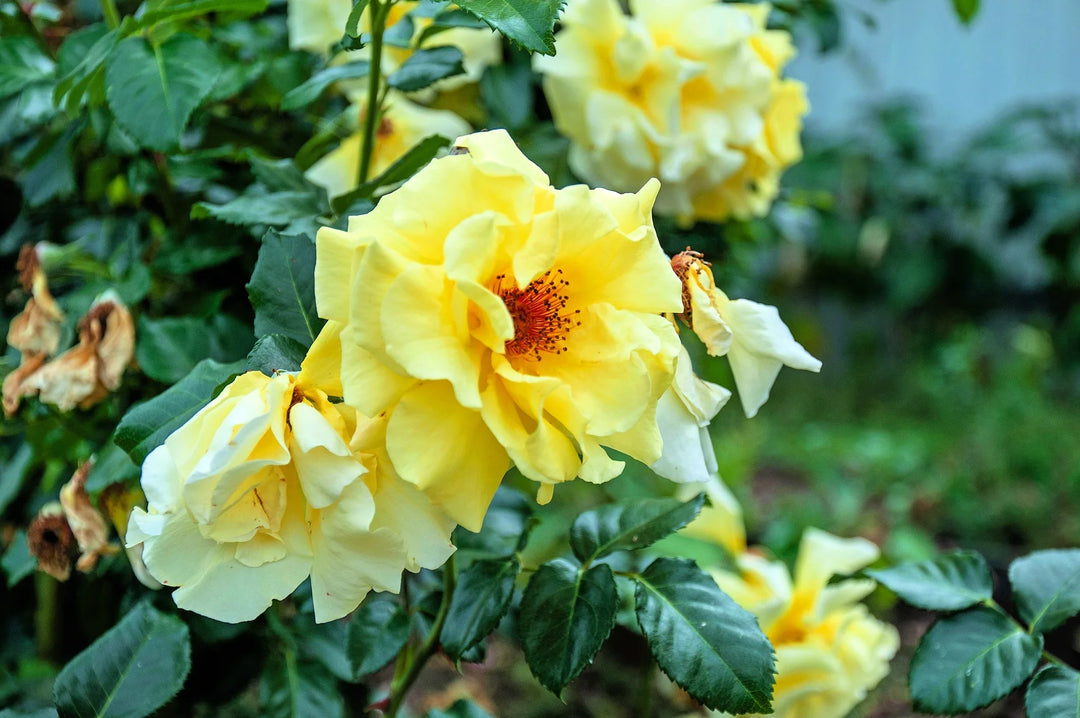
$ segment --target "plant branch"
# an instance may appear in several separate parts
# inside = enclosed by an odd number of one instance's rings
[[[361,158],[357,177],[358,185],[365,183],[369,177],[374,144],[381,114],[381,65],[384,34],[392,0],[371,0],[369,7],[371,31],[371,46],[367,97],[364,115]]]
[[[456,582],[454,558],[452,555],[444,567],[444,589],[437,615],[430,631],[423,644],[410,661],[399,662],[391,683],[388,707],[385,714],[387,718],[395,718],[404,701],[406,694],[419,675],[427,661],[435,652],[439,644],[439,638],[447,617]]]
[[[99,4],[105,20],[110,29],[116,29],[120,24],[120,14],[116,5],[115,0],[99,0]]]
[[[52,48],[31,17],[30,12],[21,0],[16,0],[15,4],[19,11],[19,15],[36,42],[47,55],[50,59],[55,60],[56,56]]]

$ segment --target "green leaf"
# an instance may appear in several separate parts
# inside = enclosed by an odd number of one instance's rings
[[[487,558],[505,558],[523,548],[533,523],[533,500],[519,491],[504,485],[499,487],[485,515],[481,529],[477,534],[460,527],[455,530],[452,543],[458,548],[458,552],[468,552],[472,555]]]
[[[143,316],[138,319],[135,358],[142,370],[153,379],[165,383],[173,383],[184,377],[203,359],[211,359],[221,362],[236,361],[246,356],[254,340],[247,325],[228,315],[218,314],[209,319],[190,317],[171,317],[152,319]]]
[[[493,124],[513,130],[521,129],[534,118],[532,85],[532,74],[529,66],[524,64],[503,64],[489,67],[481,78],[480,85],[481,97]]]
[[[692,696],[709,708],[734,713],[770,713],[774,671],[774,659],[772,646],[759,628],[755,617],[737,604],[718,587],[715,581],[689,560],[661,558],[655,561],[636,579],[635,597],[638,622],[661,669]]]
[[[111,718],[140,718],[148,715],[163,705],[179,691],[190,669],[190,648],[188,627],[177,617],[159,612],[147,603],[140,603],[112,628],[67,664],[57,677],[54,688],[56,706],[61,717],[107,716]]]
[[[957,15],[963,23],[968,24],[972,21],[978,12],[980,7],[980,0],[953,0],[953,6]]]
[[[308,718],[315,716],[322,718],[340,718],[344,716],[344,701],[339,691],[336,678],[319,663],[305,660],[298,660],[292,650],[274,655],[267,664],[260,681],[260,708],[259,715],[263,718]]]
[[[173,432],[210,401],[216,388],[234,374],[243,370],[244,362],[224,364],[208,359],[202,361],[185,377],[161,394],[130,409],[122,418],[113,438],[116,444],[126,451],[137,464],[141,465],[146,456]]]
[[[429,38],[447,30],[456,28],[477,29],[483,29],[487,27],[485,23],[470,13],[459,9],[443,10],[434,15],[431,23],[424,28],[414,44],[418,47],[422,47]]]
[[[1080,674],[1068,667],[1059,665],[1048,665],[1036,674],[1028,687],[1025,699],[1026,718],[1080,718]]]
[[[513,42],[530,51],[550,55],[555,55],[554,25],[566,0],[459,0],[455,3],[461,8],[470,12],[486,22],[491,28],[500,32]]]
[[[440,635],[440,643],[450,659],[459,660],[464,652],[482,641],[497,625],[510,606],[516,578],[521,568],[516,556],[506,560],[489,560],[477,561],[459,574],[456,588],[453,594],[446,620]]]
[[[259,371],[272,377],[276,372],[288,371],[298,371],[307,351],[307,347],[294,339],[280,334],[271,334],[259,338],[247,357],[247,370]]]
[[[953,714],[975,710],[1005,696],[1029,677],[1039,661],[1042,649],[1042,636],[1029,634],[1000,611],[984,606],[980,606],[940,619],[924,636],[913,657],[909,677],[909,686],[916,709],[924,712]]]
[[[589,664],[613,628],[618,608],[618,592],[610,567],[601,563],[584,571],[577,562],[566,559],[557,559],[541,566],[531,578],[524,591],[518,623],[522,648],[529,667],[540,682],[557,695]]]
[[[287,93],[282,99],[281,108],[286,111],[301,108],[315,101],[324,90],[336,81],[364,77],[369,73],[369,63],[365,61],[357,61],[327,68],[317,73],[300,85]]]
[[[461,50],[452,46],[439,46],[430,48],[416,50],[401,66],[386,79],[390,87],[406,92],[410,92],[422,89],[444,78],[464,74],[463,57]]]
[[[141,16],[139,23],[141,27],[148,28],[162,21],[180,21],[204,15],[213,12],[228,13],[232,19],[253,15],[264,11],[268,4],[268,0],[190,0],[186,2],[159,3],[157,7],[146,12]]]
[[[993,580],[985,560],[976,553],[968,551],[954,551],[930,560],[914,563],[908,563],[887,569],[866,571],[867,575],[875,579],[894,592],[903,600],[917,607],[930,610],[951,611],[966,608],[990,599],[993,592]]]
[[[7,577],[6,584],[9,589],[31,573],[37,565],[36,559],[29,551],[26,532],[20,529],[16,533],[0,560],[0,565]]]
[[[409,617],[391,597],[377,594],[370,595],[355,612],[349,621],[347,637],[347,651],[354,675],[358,678],[365,676],[383,667],[398,654],[408,639],[411,627]]]
[[[74,33],[61,45],[58,54],[60,71],[63,75],[57,84],[53,96],[54,103],[58,106],[62,103],[69,113],[73,113],[82,101],[87,89],[95,77],[101,74],[105,62],[121,38],[120,29],[109,30],[104,24],[95,24]]]
[[[1016,560],[1009,566],[1009,577],[1019,614],[1029,625],[1032,631],[1047,633],[1080,611],[1080,549],[1038,551]]]
[[[192,219],[212,218],[231,224],[243,226],[262,225],[283,226],[298,220],[314,218],[326,212],[325,201],[321,200],[318,191],[311,189],[299,191],[284,191],[268,193],[256,184],[240,196],[224,204],[214,204],[203,202],[196,203],[192,208],[190,215]]]
[[[0,38],[0,99],[20,92],[29,85],[51,78],[55,64],[30,37],[17,36]]]
[[[439,135],[430,135],[413,147],[376,178],[345,194],[335,198],[331,203],[334,213],[340,213],[358,200],[372,197],[377,189],[404,181],[409,178],[434,158],[440,150],[450,144],[450,140]]]
[[[474,703],[465,699],[457,699],[447,710],[433,709],[425,714],[425,718],[492,718],[488,713]]]
[[[249,165],[256,180],[272,192],[283,191],[314,191],[315,186],[306,179],[292,158],[274,159],[249,151],[248,156]]]
[[[255,268],[250,281],[246,286],[250,302],[255,311],[255,334],[259,337],[277,333],[293,339],[306,347],[311,345],[324,323],[317,313],[314,288],[314,275],[316,248],[312,241],[305,237],[287,236],[271,231],[264,235]]]
[[[141,146],[163,151],[176,147],[193,111],[211,91],[221,71],[221,66],[214,48],[201,39],[185,34],[176,34],[160,45],[152,45],[139,36],[128,37],[118,44],[106,61],[107,100],[110,108],[121,127]]]
[[[704,494],[700,494],[685,503],[675,499],[633,499],[603,506],[584,512],[575,519],[570,531],[570,545],[576,556],[583,562],[589,562],[617,550],[631,550],[643,548],[673,533],[693,520],[701,510],[704,502]]]
[[[360,26],[360,22],[363,14],[369,3],[369,0],[354,0],[353,6],[347,19],[345,31],[347,36],[354,38],[358,38],[362,33]],[[357,47],[352,49],[361,49]]]
[[[139,467],[134,464],[129,456],[113,442],[109,441],[94,455],[94,462],[87,476],[86,486],[87,492],[94,493],[100,491],[117,482],[126,482],[139,476]]]

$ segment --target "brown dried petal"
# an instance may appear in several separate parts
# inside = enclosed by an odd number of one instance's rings
[[[76,540],[59,503],[53,502],[43,507],[28,528],[27,537],[30,553],[37,558],[39,569],[61,581],[65,581],[70,577],[73,563],[77,552]]]
[[[26,379],[39,369],[45,361],[45,354],[24,354],[21,365],[6,376],[3,381],[2,390],[2,400],[4,413],[8,416],[13,415],[18,408],[21,398],[36,392],[36,388],[25,386]]]
[[[46,355],[53,355],[59,347],[61,332],[61,320],[47,311],[37,299],[31,297],[22,312],[12,319],[7,336],[7,343],[23,353],[38,353]]]
[[[84,485],[93,461],[87,461],[80,466],[69,481],[60,491],[60,501],[70,527],[77,541],[81,554],[76,567],[80,572],[90,572],[101,556],[114,554],[118,551],[117,547],[108,543],[109,530],[104,517],[93,505]]]
[[[131,363],[134,352],[134,324],[130,313],[124,304],[117,298],[107,295],[107,298],[96,304],[84,318],[84,322],[92,321],[100,324],[101,332],[97,352],[100,360],[98,377],[103,387],[110,391],[118,388],[124,370]]]
[[[98,360],[95,345],[80,343],[46,364],[25,381],[23,395],[38,391],[42,402],[53,404],[63,411],[69,411],[77,405],[87,405],[88,399],[103,397],[108,391],[99,388],[98,373]]]

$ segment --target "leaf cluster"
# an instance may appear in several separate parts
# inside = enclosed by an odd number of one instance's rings
[[[923,637],[911,663],[909,684],[915,707],[921,711],[954,715],[978,709],[1007,695],[1030,678],[1025,701],[1028,718],[1055,718],[1080,712],[1080,673],[1044,652],[1044,635],[1080,612],[1080,549],[1038,551],[1011,563],[1008,574],[1019,621],[1008,613],[993,599],[993,578],[983,557],[971,552],[956,551],[932,560],[866,572],[913,606],[930,610],[953,612],[937,621]],[[1036,674],[1035,670],[1044,656],[1048,661]]]

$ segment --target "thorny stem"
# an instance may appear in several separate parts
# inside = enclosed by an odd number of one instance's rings
[[[371,46],[367,101],[364,118],[362,150],[358,174],[358,184],[363,184],[368,180],[373,152],[376,132],[381,114],[380,109],[381,64],[384,32],[392,0],[371,0],[369,7],[371,31]]]
[[[427,661],[436,652],[440,635],[448,614],[450,604],[456,583],[454,559],[452,555],[444,567],[444,589],[437,615],[429,633],[419,650],[412,656],[411,660],[399,661],[396,667],[394,676],[391,682],[388,707],[385,714],[386,718],[395,718],[404,701],[406,694],[419,675]]]

